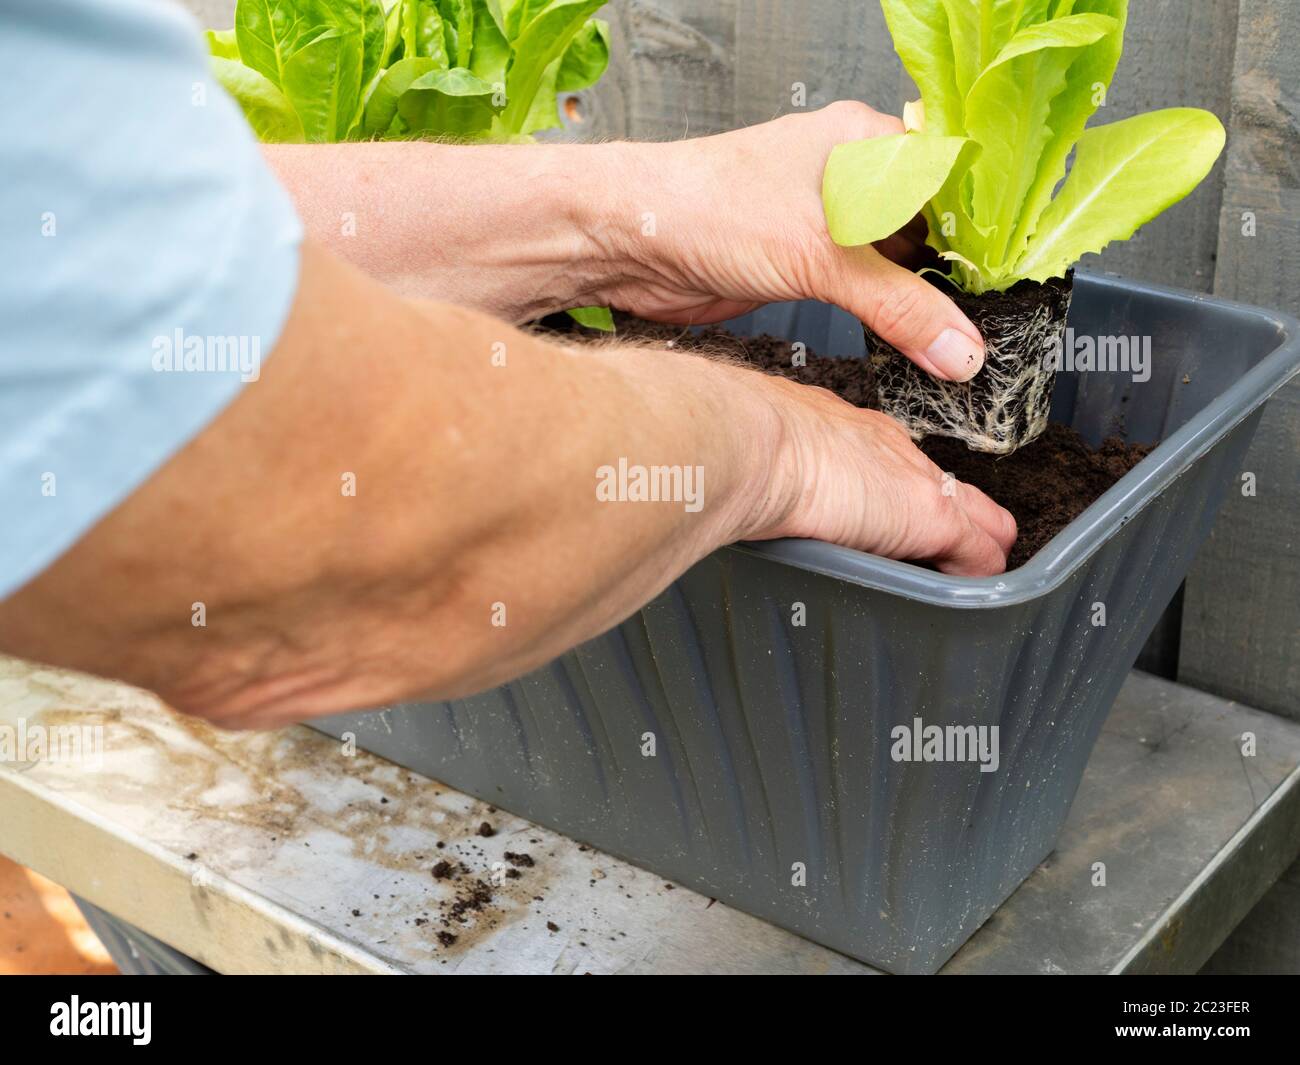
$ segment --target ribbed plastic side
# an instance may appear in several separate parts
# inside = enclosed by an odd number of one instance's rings
[[[728,549],[707,558],[628,623],[515,683],[471,699],[331,719],[328,732],[355,731],[360,746],[895,973],[936,970],[1051,850],[1102,724],[1141,645],[1189,567],[1254,426],[1252,421],[1094,554],[1088,566],[1048,597],[992,612],[942,610]],[[891,730],[918,717],[927,725],[998,725],[1001,765],[987,774],[973,762],[897,762],[890,759]],[[1093,625],[1097,603],[1105,604],[1105,625]]]
[[[936,970],[1052,849],[1101,726],[1142,644],[1190,566],[1254,432],[1264,396],[1284,378],[1274,363],[1268,381],[1240,400],[1241,419],[1210,446],[1202,432],[1179,446],[1171,481],[1153,455],[1117,519],[1079,519],[1061,558],[1017,571],[988,591],[935,575],[821,545],[725,549],[704,560],[630,621],[515,683],[463,701],[391,708],[379,714],[344,715],[316,725],[334,736],[350,730],[368,750],[895,973]],[[1130,333],[1152,333],[1174,352],[1129,415],[1148,440],[1177,430],[1288,337],[1279,325],[1251,320],[1242,308],[1081,277],[1076,305]],[[900,762],[891,757],[893,727],[923,725],[997,725],[1000,766],[988,774],[970,762]],[[1058,412],[1094,438],[1119,405],[1114,383],[1099,377],[1062,388]],[[821,347],[849,328],[804,305],[784,324],[788,335]],[[1099,530],[1094,544],[1078,531]]]

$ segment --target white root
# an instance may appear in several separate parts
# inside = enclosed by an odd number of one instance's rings
[[[1062,286],[1027,314],[1023,301],[1007,302],[998,294],[987,294],[983,307],[958,299],[986,339],[986,363],[971,383],[938,382],[868,330],[868,352],[875,375],[880,409],[902,422],[914,439],[935,435],[957,438],[973,450],[1006,455],[1035,439],[1047,427],[1056,368],[1046,356],[1061,343],[1070,296],[1069,287]]]

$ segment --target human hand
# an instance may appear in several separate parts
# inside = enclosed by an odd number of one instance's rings
[[[932,562],[941,572],[965,576],[986,576],[1003,572],[1017,533],[1014,517],[977,488],[954,479],[924,455],[896,420],[878,412],[858,409],[826,390],[728,366],[730,373],[746,378],[735,386],[762,397],[775,413],[774,449],[753,457],[757,476],[766,478],[765,505],[750,511],[738,534],[740,539],[815,538],[896,559]]]
[[[920,221],[876,246],[843,249],[827,233],[821,198],[822,173],[831,150],[839,143],[901,132],[901,122],[857,102],[839,102],[815,112],[790,116],[721,135],[664,144],[622,144],[605,146],[618,157],[609,179],[622,189],[617,206],[607,213],[607,251],[621,266],[599,292],[598,300],[654,320],[692,324],[724,320],[770,302],[812,298],[844,307],[935,377],[967,381],[982,367],[984,355],[981,335],[948,297],[909,269],[924,260],[924,228]]]

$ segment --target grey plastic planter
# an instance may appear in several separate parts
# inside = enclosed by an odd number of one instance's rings
[[[1207,534],[1225,492],[1237,478],[1264,401],[1300,366],[1300,326],[1285,316],[1131,282],[1080,275],[1069,320],[1078,334],[1151,335],[1154,365],[1150,381],[1136,385],[1126,373],[1060,374],[1052,414],[1095,440],[1114,431],[1161,445],[1024,566],[997,579],[962,579],[812,541],[738,545],[714,553],[626,623],[514,683],[470,699],[333,718],[319,727],[335,736],[349,729],[367,749],[894,973],[935,971],[1052,849],[1096,738],[1128,669]],[[897,762],[891,758],[891,729],[918,718],[928,725],[998,726],[1000,768],[983,774],[975,762]],[[861,356],[864,342],[858,322],[819,304],[767,308],[733,325],[739,332],[779,332],[824,353]],[[805,604],[806,626],[791,624],[795,603]],[[655,734],[657,754],[641,755],[646,733]],[[1106,625],[1093,626],[1095,603],[1105,603]]]

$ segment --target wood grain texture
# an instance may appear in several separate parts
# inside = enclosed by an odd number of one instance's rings
[[[1142,112],[1173,106],[1204,107],[1227,121],[1231,106],[1233,58],[1237,26],[1237,4],[1231,0],[1143,0],[1130,3],[1124,53],[1109,91],[1106,105],[1092,120],[1091,125],[1106,124]],[[1215,274],[1214,261],[1225,163],[1222,157],[1210,174],[1188,198],[1141,229],[1130,241],[1111,245],[1098,256],[1085,256],[1080,265],[1148,281],[1206,292],[1212,289]]]
[[[1293,383],[1271,400],[1243,468],[1256,477],[1257,495],[1247,498],[1236,492],[1229,499],[1187,582],[1179,677],[1184,681],[1300,720],[1300,384]],[[1220,219],[1215,294],[1300,314],[1300,58],[1294,43],[1300,36],[1300,5],[1278,0],[1242,0],[1225,189]]]
[[[1300,573],[1296,527],[1300,517],[1300,386],[1294,383],[1274,398],[1266,412],[1244,466],[1256,475],[1259,494],[1253,498],[1231,497],[1187,580],[1179,676],[1186,682],[1300,719]],[[1239,16],[1229,145],[1219,231],[1215,294],[1300,312],[1300,61],[1293,48],[1300,30],[1300,6],[1281,0],[1241,0]],[[1233,974],[1300,972],[1300,865],[1296,863],[1251,912],[1209,961],[1204,972]]]
[[[736,16],[735,107],[740,123],[759,122],[788,113],[819,108],[838,99],[856,99],[897,115],[902,107],[901,68],[877,3],[843,2],[791,3],[786,0],[738,0]]]
[[[1296,862],[1246,917],[1200,972],[1204,974],[1249,975],[1283,974],[1300,975],[1300,862]]]
[[[611,24],[613,40],[609,71],[590,94],[593,100],[592,137],[625,137],[641,140],[660,140],[702,135],[732,128],[737,124],[734,103],[734,64],[736,0],[614,0],[599,13]]]

